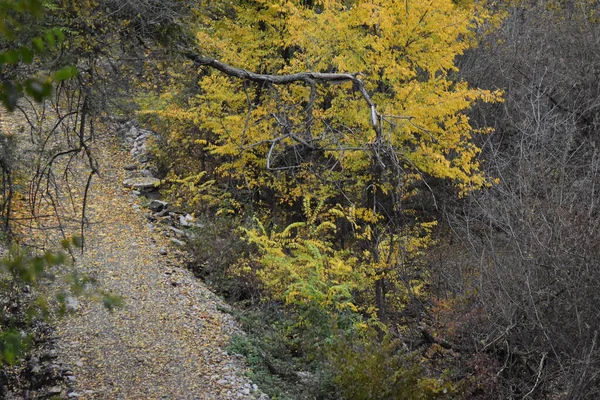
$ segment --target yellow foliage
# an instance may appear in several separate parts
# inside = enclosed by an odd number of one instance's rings
[[[217,213],[251,213],[270,227],[268,231],[261,225],[245,232],[247,239],[261,249],[261,261],[256,273],[272,296],[292,304],[314,304],[327,309],[354,309],[356,293],[367,298],[378,280],[384,279],[390,287],[386,300],[400,309],[409,297],[424,293],[428,277],[418,259],[429,244],[433,223],[416,221],[401,204],[419,192],[416,183],[428,176],[453,181],[459,196],[488,184],[479,167],[479,148],[471,141],[474,132],[465,113],[478,102],[501,102],[501,93],[482,90],[456,80],[455,59],[474,44],[475,32],[498,21],[472,1],[433,0],[428,2],[381,0],[324,0],[312,3],[295,0],[259,0],[244,3],[219,0],[197,7],[196,38],[203,53],[235,67],[262,74],[282,75],[303,72],[356,74],[376,106],[376,125],[371,124],[372,111],[354,83],[307,81],[283,85],[249,82],[214,70],[202,69],[193,95],[181,96],[170,88],[156,100],[154,111],[168,127],[167,146],[160,150],[174,169],[169,177],[175,196],[210,205]],[[360,306],[368,310],[374,303],[369,300]]]
[[[199,21],[197,37],[204,50],[223,61],[252,71],[281,74],[303,71],[359,73],[382,114],[405,117],[385,125],[389,145],[415,168],[434,176],[453,180],[464,190],[480,187],[486,182],[478,170],[477,149],[469,142],[472,132],[468,119],[461,113],[477,101],[499,101],[499,94],[468,87],[465,83],[451,81],[456,68],[453,60],[469,47],[473,24],[489,17],[474,5],[466,3],[458,7],[450,0],[436,0],[432,2],[396,2],[387,0],[346,2],[333,0],[321,2],[312,8],[293,1],[258,1],[254,7],[234,3],[230,9],[224,4],[214,6],[224,12],[218,19],[208,15]],[[209,147],[215,155],[232,156],[233,160],[222,167],[222,172],[228,175],[257,166],[264,170],[266,153],[273,140],[284,133],[281,118],[285,117],[287,125],[299,135],[307,133],[303,106],[308,100],[310,89],[302,84],[279,87],[268,86],[259,88],[218,72],[210,72],[199,81],[203,92],[193,100],[194,107],[189,110],[200,127],[212,131],[220,138]],[[331,97],[330,105],[312,108],[312,132],[327,132],[328,128],[341,135],[336,146],[340,148],[361,146],[376,138],[369,124],[369,110],[350,84],[316,88],[318,97]],[[364,154],[342,154],[338,151],[332,153],[345,168],[362,170],[366,164]],[[259,177],[248,175],[250,187],[262,184]],[[279,143],[279,149],[293,142]]]
[[[422,272],[419,279],[401,280],[398,274],[399,269],[418,273],[422,268],[418,260],[431,241],[430,232],[436,226],[435,222],[422,223],[399,234],[389,235],[378,242],[377,252],[379,257],[374,257],[374,253],[365,250],[362,254],[356,254],[350,249],[336,249],[334,243],[337,221],[355,219],[355,210],[351,209],[344,211],[338,206],[324,210],[324,202],[320,201],[313,208],[311,199],[307,196],[303,203],[305,220],[290,224],[282,230],[273,229],[268,231],[260,221],[256,219],[256,229],[244,229],[246,240],[258,247],[260,255],[258,269],[253,271],[272,297],[292,305],[311,306],[334,312],[345,310],[357,311],[361,309],[367,315],[375,315],[372,302],[357,304],[355,294],[360,292],[369,293],[376,279],[386,278],[393,289],[389,291],[387,301],[397,309],[402,309],[410,297],[426,295],[425,288],[429,278]],[[355,240],[370,241],[360,226],[372,226],[361,220],[354,220]],[[251,272],[243,261],[238,268],[245,274]]]
[[[315,208],[311,208],[310,200],[305,200],[304,205],[306,221],[290,224],[280,232],[273,231],[268,232],[259,220],[256,229],[244,231],[247,240],[258,247],[261,255],[260,262],[261,267],[256,273],[273,298],[282,300],[291,305],[313,306],[327,310],[345,310],[358,311],[353,301],[352,291],[361,288],[365,280],[365,276],[356,269],[357,259],[347,251],[336,251],[328,239],[335,230],[335,225],[330,221],[319,221],[322,202],[318,203]]]

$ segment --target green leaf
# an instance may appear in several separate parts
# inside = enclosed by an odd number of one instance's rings
[[[41,81],[30,79],[25,84],[25,89],[26,93],[33,97],[36,101],[40,102],[51,94],[52,88],[51,84],[48,82],[39,82]]]
[[[22,49],[21,47],[21,59],[23,62],[27,64],[31,64],[33,61],[33,53],[31,49],[27,47],[23,47]]]
[[[32,44],[36,51],[41,52],[45,51],[44,50],[44,42],[42,38],[38,37],[32,39]]]
[[[70,240],[68,239],[62,239],[61,241],[61,245],[62,249],[67,250],[70,246]]]
[[[34,16],[38,17],[42,15],[43,11],[43,5],[41,0],[24,0],[17,3],[14,9],[21,12],[28,12]]]
[[[8,50],[3,53],[4,63],[9,64],[15,64],[19,62],[20,60],[20,52],[19,50],[11,49],[12,50]]]
[[[67,295],[64,291],[62,292],[61,292],[56,295],[56,299],[59,306],[57,312],[58,310],[59,315],[63,316],[65,315],[67,310],[66,307],[66,301]]]
[[[58,71],[54,73],[54,80],[59,81],[63,81],[75,77],[78,73],[77,67],[70,66],[66,67],[65,67]]]
[[[22,93],[22,89],[21,85],[14,85],[12,81],[8,81],[1,85],[0,86],[0,100],[5,107],[9,111],[14,111],[18,99]]]
[[[32,261],[33,271],[34,271],[36,275],[41,275],[39,274],[43,273],[45,267],[45,263],[43,259],[40,257],[35,257]]]
[[[60,28],[53,29],[53,33],[56,37],[58,43],[64,42],[65,36],[63,32]]]
[[[4,331],[0,331],[0,341],[1,359],[8,364],[13,364],[16,362],[17,358],[21,356],[27,345],[26,339],[22,338],[20,332],[15,329],[11,329]]]
[[[72,239],[72,242],[74,246],[78,248],[82,248],[83,244],[83,240],[82,237],[78,236],[74,236]],[[74,68],[73,66],[72,68]]]
[[[115,308],[118,308],[123,306],[123,298],[119,296],[108,293],[104,293],[103,300],[103,304],[106,309],[112,312]]]
[[[0,37],[4,37],[5,39],[12,40],[14,39],[14,33],[11,27],[8,25],[6,20],[0,19]]]
[[[44,35],[45,40],[48,44],[51,47],[55,45],[55,43],[56,43],[54,34],[51,32],[46,32]]]

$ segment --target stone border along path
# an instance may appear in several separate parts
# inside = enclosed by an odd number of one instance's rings
[[[75,314],[60,321],[57,330],[58,359],[63,362],[68,388],[61,393],[68,398],[100,399],[269,399],[245,375],[247,370],[242,359],[228,354],[225,350],[231,335],[239,332],[233,317],[220,311],[230,307],[181,265],[182,251],[153,225],[149,224],[132,191],[123,187],[122,182],[133,173],[131,161],[117,145],[105,141],[96,146],[102,176],[94,176],[88,206],[88,217],[92,223],[86,231],[86,251],[78,263],[80,271],[86,272],[98,279],[100,286],[124,297],[125,306],[110,313],[98,302],[78,300]]]

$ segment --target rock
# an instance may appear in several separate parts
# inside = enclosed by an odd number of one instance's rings
[[[135,139],[136,136],[137,138],[137,123],[134,119],[129,121],[117,121],[122,123],[120,127],[117,131],[118,136],[123,139]]]
[[[60,373],[64,370],[63,369],[59,364],[54,363],[49,366],[49,370],[54,373]]]
[[[172,226],[167,227],[174,233],[179,236],[185,236],[185,232]]]
[[[162,217],[168,216],[170,218],[169,214],[169,210],[167,209],[163,209],[162,211],[155,213],[155,217],[159,218]]]
[[[68,394],[68,398],[74,398],[81,397],[82,395],[82,394],[75,392],[71,392]]]
[[[190,214],[186,214],[185,216],[181,216],[179,217],[179,221],[180,225],[184,227],[188,227],[192,226],[192,223],[194,219]]]
[[[165,248],[161,248],[159,251],[159,254],[162,255],[167,255],[167,250]]]
[[[174,238],[170,238],[170,241],[175,244],[181,247],[185,247],[186,243],[182,241]]]
[[[57,386],[54,386],[48,389],[48,394],[51,395],[57,395],[62,393],[62,388]]]
[[[130,123],[132,122],[127,119],[127,116],[121,115],[113,115],[108,117],[111,121],[124,125],[128,123]]]
[[[159,223],[162,225],[169,225],[173,223],[172,218],[168,215],[165,216],[158,220],[158,224]]]
[[[219,380],[216,382],[221,385],[225,385],[229,382],[227,380],[223,379]]]
[[[313,374],[307,371],[298,371],[297,373],[296,371],[296,375],[299,379],[299,380],[302,384],[309,385],[311,382],[313,378]]]
[[[130,171],[133,171],[138,169],[138,166],[135,164],[128,164],[128,165],[123,166],[124,170]]]
[[[139,132],[136,126],[132,124],[128,131],[127,130],[124,136],[127,138],[132,138],[134,139],[138,137],[139,133]]]
[[[185,214],[183,210],[181,208],[174,205],[174,206],[171,207],[171,211],[172,211],[174,216],[177,215],[177,216]]]
[[[154,178],[154,176],[151,170],[147,169],[144,169],[140,171],[140,172],[142,176],[150,178]]]
[[[147,150],[146,145],[137,141],[136,141],[132,150],[131,149],[131,153],[133,156],[137,156],[142,154],[146,152]]]
[[[249,395],[250,393],[250,389],[246,388],[245,388],[241,390],[241,393],[245,395]]]
[[[154,132],[147,130],[140,129],[138,138],[139,137],[143,138],[144,140],[150,137],[151,136],[156,136],[156,134]]]
[[[160,180],[155,178],[143,177],[138,177],[136,178],[130,178],[123,181],[123,185],[126,187],[132,188],[140,190],[153,190],[157,188],[160,184]]]
[[[74,312],[78,310],[79,308],[79,302],[77,298],[72,296],[67,296],[65,300],[65,304],[66,310],[70,312]]]
[[[168,208],[168,203],[164,201],[158,200],[152,200],[148,206],[149,209],[154,212],[158,213]]]

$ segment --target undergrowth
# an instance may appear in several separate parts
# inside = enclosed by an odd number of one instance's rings
[[[240,354],[247,358],[251,371],[250,377],[262,390],[274,399],[289,400],[306,400],[311,399],[330,400],[339,399],[338,389],[328,368],[325,353],[326,339],[318,332],[308,325],[297,324],[293,316],[275,304],[268,306],[248,308],[238,312],[237,318],[246,334],[233,336],[228,350],[233,353]],[[323,346],[321,353],[315,352],[315,346]]]

